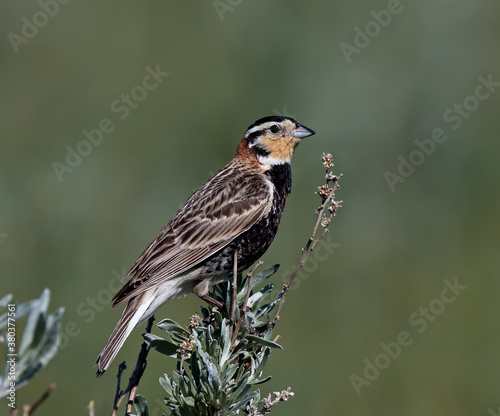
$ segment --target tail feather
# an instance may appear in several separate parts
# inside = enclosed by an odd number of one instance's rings
[[[97,376],[101,376],[107,369],[116,356],[126,339],[130,334],[133,329],[147,318],[144,319],[144,315],[156,297],[156,290],[150,290],[130,300],[121,317],[110,337],[95,363],[98,367]]]

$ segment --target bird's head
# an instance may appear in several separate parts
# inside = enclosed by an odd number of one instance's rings
[[[314,131],[302,125],[295,120],[289,117],[279,116],[268,116],[258,120],[248,128],[241,143],[237,153],[250,153],[255,156],[260,163],[266,165],[276,165],[290,163],[294,151],[299,142],[304,138],[315,134]]]

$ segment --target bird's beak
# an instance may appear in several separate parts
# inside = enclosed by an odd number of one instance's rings
[[[297,123],[297,127],[293,130],[292,135],[293,137],[300,138],[300,139],[316,134],[313,130],[306,127],[302,125]]]

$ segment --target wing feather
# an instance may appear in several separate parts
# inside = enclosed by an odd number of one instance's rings
[[[197,265],[223,248],[248,229],[268,213],[272,204],[272,184],[260,175],[254,173],[231,169],[231,165],[228,165],[217,174],[197,191],[190,198],[142,254],[129,272],[133,276],[117,294],[114,299],[114,306],[140,294],[165,280],[173,278]]]

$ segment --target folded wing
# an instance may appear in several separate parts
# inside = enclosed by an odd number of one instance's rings
[[[131,299],[167,279],[171,279],[199,264],[223,248],[267,214],[272,204],[272,184],[262,177],[251,174],[235,174],[233,170],[223,169],[193,195],[166,226],[160,232],[156,238],[142,254],[129,273],[133,276],[117,294],[114,299],[114,306]]]

